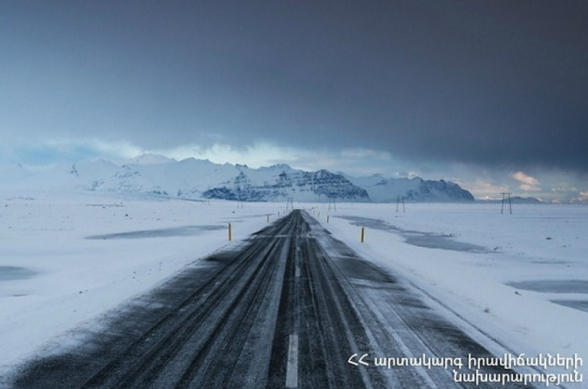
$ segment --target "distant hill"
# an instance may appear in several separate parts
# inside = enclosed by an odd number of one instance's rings
[[[515,196],[511,198],[511,202],[513,203],[524,204],[545,204],[545,202],[537,198],[533,197],[523,197]],[[477,200],[478,202],[483,203],[500,203],[504,200],[500,199],[493,199],[487,200],[483,199],[485,200]],[[504,202],[508,201],[505,198]]]
[[[422,202],[432,201],[435,202],[451,202],[474,201],[473,195],[468,191],[462,188],[457,184],[443,180],[436,181],[424,180],[418,177],[412,178],[386,178],[378,174],[367,177],[355,178],[347,176],[350,181],[356,185],[366,189],[371,200],[375,202],[396,202],[400,196],[409,201]]]
[[[284,201],[288,199],[299,202],[345,201],[374,202],[395,202],[400,195],[408,201],[474,201],[472,194],[453,182],[424,180],[420,178],[406,179],[385,178],[378,175],[356,178],[322,169],[311,173],[282,164],[253,169],[244,165],[216,164],[209,161],[191,158],[180,161],[153,155],[147,155],[121,165],[105,160],[89,160],[65,166],[58,166],[48,171],[32,174],[19,174],[21,186],[31,188],[85,190],[193,199],[220,199],[242,201]]]
[[[0,183],[10,184],[16,182],[20,181],[28,177],[31,173],[19,164],[11,161],[0,161]]]

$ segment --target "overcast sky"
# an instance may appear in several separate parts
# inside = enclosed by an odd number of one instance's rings
[[[448,1],[431,0],[341,1],[302,0],[242,1],[18,1],[0,1],[0,150],[5,158],[33,166],[96,157],[123,158],[151,151],[180,159],[192,156],[220,162],[245,163],[254,166],[283,162],[309,170],[325,168],[357,175],[380,173],[390,176],[417,174],[425,178],[456,180],[479,197],[498,196],[503,191],[549,199],[588,198],[588,2],[560,0]]]

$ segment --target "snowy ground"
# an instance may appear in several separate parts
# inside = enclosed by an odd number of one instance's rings
[[[500,214],[500,204],[406,204],[406,212],[396,212],[396,205],[338,204],[336,212],[325,205],[299,204],[311,212],[336,236],[379,265],[408,278],[433,302],[438,300],[449,317],[470,325],[469,331],[484,332],[514,353],[572,356],[576,353],[585,360],[581,370],[587,377],[588,341],[586,330],[588,319],[588,241],[584,238],[588,227],[588,206],[514,205],[513,214]],[[246,204],[241,208],[235,203],[214,202],[208,205],[194,202],[163,200],[159,201],[90,194],[64,194],[32,192],[25,195],[0,190],[0,375],[40,350],[49,342],[65,342],[64,333],[99,319],[104,312],[143,293],[201,257],[227,246],[227,223],[233,223],[233,235],[236,242],[266,225],[268,213],[274,219],[284,211],[285,204]],[[360,227],[366,227],[366,243],[359,243]]]
[[[585,233],[588,229],[588,207],[565,205],[514,205],[513,214],[500,214],[500,204],[406,204],[406,212],[396,210],[396,205],[342,204],[335,212],[321,205],[313,211],[325,227],[349,244],[367,259],[406,277],[430,297],[441,302],[449,317],[458,315],[474,326],[467,328],[472,333],[480,332],[480,340],[489,335],[516,356],[522,353],[530,357],[549,354],[572,357],[576,354],[583,360],[583,366],[578,369],[584,375],[584,384],[568,387],[588,387],[588,245]],[[365,243],[359,243],[361,227],[365,227]]]
[[[159,201],[89,194],[28,192],[25,197],[14,193],[0,192],[0,351],[0,377],[12,366],[42,349],[47,342],[66,342],[68,338],[59,336],[79,326],[87,325],[100,317],[103,312],[146,291],[174,274],[187,265],[212,252],[228,246],[228,223],[232,224],[233,244],[265,226],[268,214],[275,218],[279,212],[284,212],[285,204],[244,204],[243,208],[234,203],[213,202],[208,205],[196,202],[163,200]]]

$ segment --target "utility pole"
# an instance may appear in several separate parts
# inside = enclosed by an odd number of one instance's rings
[[[512,204],[511,193],[509,192],[502,192],[501,209],[501,214],[503,214],[504,210],[504,206],[506,201],[508,202],[509,208],[509,213],[512,214]]]
[[[293,204],[293,199],[292,197],[288,197],[287,199],[286,210],[290,209],[292,210],[294,209]]]
[[[396,210],[397,214],[399,211],[399,207],[401,203],[402,205],[403,212],[405,212],[405,206],[404,197],[402,196],[398,196],[397,199],[397,205]]]
[[[333,198],[329,197],[328,210],[329,211],[331,211],[331,207],[333,207],[334,212],[335,211],[337,210],[336,203],[336,198]]]

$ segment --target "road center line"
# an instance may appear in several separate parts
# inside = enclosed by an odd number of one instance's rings
[[[298,388],[298,334],[291,334],[289,337],[289,343],[288,356],[286,378],[286,388]]]

